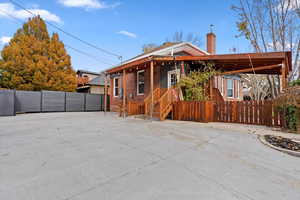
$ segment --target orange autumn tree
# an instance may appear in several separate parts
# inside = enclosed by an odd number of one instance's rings
[[[5,88],[23,90],[32,90],[36,91],[43,90],[68,91],[74,91],[76,88],[76,75],[71,66],[71,59],[66,51],[63,43],[59,40],[59,36],[55,33],[50,37],[45,23],[41,17],[37,16],[37,17],[32,18],[19,29],[9,43],[1,52],[2,60],[0,60],[0,88]]]

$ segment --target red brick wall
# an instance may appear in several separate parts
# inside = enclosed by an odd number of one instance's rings
[[[128,100],[139,101],[144,101],[144,100],[150,93],[150,67],[148,67],[142,70],[145,70],[145,89],[144,95],[137,95],[137,71],[139,70],[135,70],[131,72],[126,72],[126,95]],[[122,101],[119,97],[114,97],[113,93],[114,87],[113,78],[111,78],[111,80],[110,85],[111,83],[110,91],[112,95],[111,96],[110,101],[111,111],[118,111],[119,107],[118,105],[123,102]],[[160,65],[154,66],[154,89],[160,86],[160,66],[158,66]],[[120,74],[119,84],[120,88],[122,88],[123,78],[122,74]]]

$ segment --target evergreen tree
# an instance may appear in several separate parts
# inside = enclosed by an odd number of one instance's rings
[[[17,31],[12,39],[7,46],[6,45],[1,53],[2,57],[2,61],[0,61],[0,69],[1,73],[0,80],[0,87],[13,89],[26,90],[46,90],[69,91],[74,91],[76,87],[76,78],[75,73],[71,66],[70,57],[65,50],[64,45],[59,39],[58,34],[53,34],[50,39],[45,22],[38,16],[31,19],[23,25],[23,27]]]

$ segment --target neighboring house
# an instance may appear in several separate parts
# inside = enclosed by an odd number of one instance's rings
[[[104,94],[105,86],[105,77],[104,73],[100,73],[92,72],[84,70],[78,70],[77,73],[77,92],[87,93],[96,94]],[[108,82],[107,86],[109,87],[109,79]],[[108,94],[110,93],[108,88]]]
[[[145,113],[149,107],[149,101],[151,101],[152,112],[158,112],[166,115],[172,110],[171,93],[171,89],[178,81],[180,77],[188,75],[190,71],[203,69],[203,62],[213,62],[216,69],[223,73],[209,82],[209,94],[212,99],[225,100],[243,100],[242,89],[243,89],[239,74],[244,73],[269,74],[281,74],[284,87],[287,83],[287,77],[288,73],[291,69],[290,60],[290,52],[255,53],[239,54],[227,54],[221,55],[215,54],[216,50],[216,35],[210,32],[207,36],[207,51],[202,50],[192,44],[184,42],[178,43],[166,43],[150,52],[142,54],[124,62],[120,65],[107,70],[106,73],[110,77],[111,95],[110,103],[112,111],[118,111],[121,104],[124,106],[129,102],[139,102],[147,107]]]

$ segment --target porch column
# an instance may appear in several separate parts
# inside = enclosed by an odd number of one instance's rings
[[[181,61],[181,77],[184,77],[186,74],[185,70],[184,61]]]
[[[284,90],[287,86],[286,71],[286,66],[284,60],[282,63],[281,75],[282,85],[282,90]]]
[[[212,76],[209,81],[209,92],[210,100],[213,100],[213,85],[214,81]]]
[[[153,117],[154,103],[153,89],[154,85],[153,87],[154,81],[154,63],[155,62],[151,61],[150,66],[150,86],[151,98],[151,102],[150,115],[151,119]]]
[[[126,108],[126,71],[127,70],[123,69],[123,107],[122,105],[123,109],[123,115],[124,119],[126,116],[126,112],[125,114]]]
[[[104,111],[106,114],[107,110],[107,74],[105,73],[104,81],[105,81],[104,96]]]

